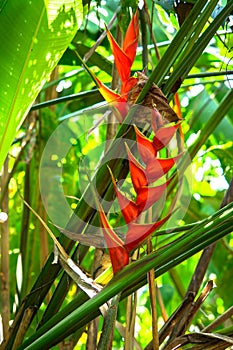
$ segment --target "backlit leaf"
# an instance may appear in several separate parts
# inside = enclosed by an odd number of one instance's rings
[[[74,36],[79,26],[82,19],[82,0],[77,0],[57,1],[53,0],[43,1],[44,0],[32,1],[26,0],[22,3],[18,1],[5,1],[0,13],[0,37],[1,47],[0,64],[1,70],[0,91],[0,169],[16,133],[23,121],[39,92]]]

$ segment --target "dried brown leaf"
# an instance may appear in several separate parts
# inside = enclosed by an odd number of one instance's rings
[[[177,115],[174,111],[170,106],[167,99],[160,89],[157,85],[153,83],[151,87],[146,96],[142,102],[141,105],[148,108],[148,111],[143,109],[141,111],[136,117],[138,121],[142,123],[147,122],[151,123],[151,115],[150,110],[153,109],[157,110],[161,115],[163,119],[164,123],[177,122],[179,119]],[[128,99],[128,104],[133,105],[137,99],[138,96],[145,85],[148,79],[149,78],[142,73],[137,71],[138,78],[138,82],[132,89],[129,94]]]

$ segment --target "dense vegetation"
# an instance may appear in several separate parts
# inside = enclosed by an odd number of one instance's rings
[[[24,8],[12,0],[5,0],[0,6],[0,17],[2,52],[0,56],[1,69],[0,142],[1,189],[0,198],[1,267],[0,333],[3,349],[165,349],[227,349],[233,346],[232,300],[233,286],[231,282],[233,261],[233,117],[232,0],[148,1],[141,5],[134,1],[41,1],[25,1]],[[164,194],[145,214],[140,212],[140,223],[155,222],[171,213],[165,224],[130,249],[130,262],[126,264],[114,263],[115,248],[110,258],[111,249],[102,226],[110,225],[116,242],[119,237],[122,243],[129,226],[120,202],[115,198],[114,179],[118,182],[117,186],[128,199],[137,200],[138,193],[132,185],[132,170],[129,165],[130,156],[125,147],[126,142],[142,165],[135,132],[135,123],[151,142],[157,131],[148,120],[147,98],[160,106],[162,93],[167,97],[164,129],[179,124],[167,146],[158,150],[161,158],[170,158],[181,154],[176,166],[167,171],[171,179]],[[134,100],[131,90],[127,99],[137,103],[121,120],[122,109],[114,103],[107,104],[100,92],[103,83],[119,94],[122,79],[114,63],[111,40],[106,36],[106,24],[121,47],[130,22],[137,10],[139,21],[139,37],[136,55],[130,66],[132,77],[137,77],[138,70],[148,77]]]

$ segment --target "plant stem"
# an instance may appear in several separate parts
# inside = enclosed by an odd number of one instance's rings
[[[124,346],[124,350],[132,350],[134,347],[134,341],[135,321],[136,314],[137,300],[137,293],[131,293],[127,298],[126,317],[126,321],[125,334],[124,338],[125,338]]]
[[[113,347],[111,347],[113,336],[114,327],[116,319],[119,301],[120,301],[121,293],[118,293],[117,295],[112,298],[111,305],[108,310],[107,315],[105,318],[104,322],[103,329],[98,346],[97,350],[109,350]]]
[[[3,329],[3,334],[5,338],[8,331],[10,318],[10,298],[9,275],[10,270],[9,261],[9,225],[8,218],[5,222],[0,222],[1,234],[1,249],[0,253],[1,259],[1,269],[0,273],[1,277],[1,310]],[[1,182],[1,188],[5,188],[5,186],[8,176],[8,157],[7,157],[4,164],[2,173]],[[2,202],[2,212],[9,214],[8,213],[8,191],[7,191],[4,198]]]
[[[155,278],[154,269],[151,269],[148,273],[148,277],[147,275],[148,280],[150,299],[151,306],[152,320],[152,346],[153,350],[159,350],[159,338],[158,327],[156,298],[156,293]],[[151,240],[148,244],[148,253],[150,253],[152,249]]]
[[[147,32],[145,16],[145,11],[144,7],[139,11],[141,27],[142,43],[143,50],[142,51],[142,56],[143,70],[146,76],[148,72],[148,54],[147,37]]]

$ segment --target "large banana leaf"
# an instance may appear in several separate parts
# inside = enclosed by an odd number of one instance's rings
[[[11,144],[19,127],[22,123],[38,93],[71,41],[82,19],[82,0],[26,0],[22,1],[6,0],[0,1],[0,38],[1,46],[0,65],[1,69],[0,90],[0,170]]]

